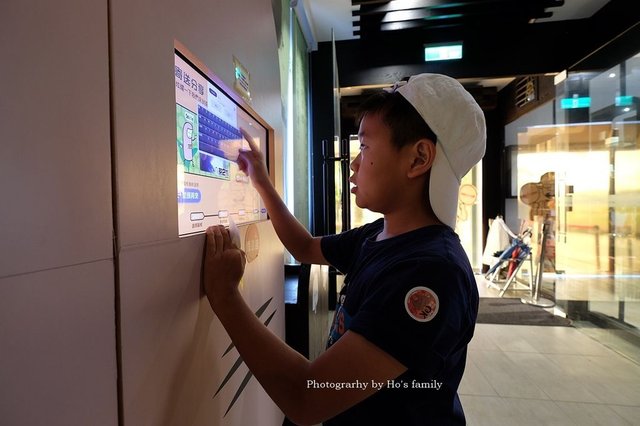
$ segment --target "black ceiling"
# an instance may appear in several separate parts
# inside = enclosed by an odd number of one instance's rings
[[[462,0],[458,1],[442,0],[414,0],[392,1],[370,0],[352,0],[352,5],[361,7],[352,13],[355,18],[353,24],[360,27],[354,30],[354,35],[358,35],[362,38],[379,37],[383,32],[413,29],[426,30],[432,30],[440,28],[456,28],[463,32],[465,27],[474,27],[488,29],[495,25],[506,25],[512,28],[520,26],[525,26],[539,18],[549,18],[553,16],[554,9],[564,5],[564,0]]]
[[[586,18],[545,22],[536,22],[538,18],[548,17],[565,3],[561,0],[410,0],[392,1],[370,0],[352,0],[352,4],[361,6],[359,11],[354,11],[354,33],[359,35],[360,39],[336,42],[341,87],[394,82],[403,77],[421,72],[439,72],[458,78],[479,78],[510,77],[535,74],[555,73],[573,67],[589,58],[593,61],[593,52],[610,50],[611,45],[616,43],[621,47],[622,55],[630,55],[640,51],[640,0],[611,0],[591,17]],[[463,41],[463,59],[424,63],[424,44],[442,43]]]

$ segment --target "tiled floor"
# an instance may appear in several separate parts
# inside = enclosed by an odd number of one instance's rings
[[[470,345],[466,371],[459,392],[469,425],[511,426],[546,425],[640,425],[640,366],[608,348],[573,327],[556,327],[478,324],[474,338]]]
[[[469,425],[511,426],[546,425],[640,425],[640,364],[612,349],[618,346],[602,340],[603,336],[610,336],[611,332],[565,327],[477,324],[475,335],[470,345],[466,371],[459,392]],[[478,289],[482,297],[497,297],[497,291],[487,287],[482,277],[478,276]],[[524,294],[510,291],[505,297],[516,297]],[[632,348],[631,353],[640,352]]]
[[[624,300],[624,320],[627,325],[627,330],[635,330],[636,337],[630,340],[630,335],[622,330],[613,328],[602,328],[585,320],[574,321],[574,325],[579,331],[619,353],[640,364],[640,349],[637,329],[640,327],[640,289],[634,290],[634,294],[621,298],[620,294],[622,290],[629,292],[631,288],[636,288],[640,286],[637,280],[627,280],[625,285],[619,285],[609,282],[609,300],[605,302],[604,297],[593,299],[594,295],[603,293],[597,293],[596,289],[603,286],[603,279],[591,277],[577,277],[566,275],[545,274],[546,291],[553,291],[554,297],[562,307],[566,300],[575,301],[588,301],[590,311],[615,318],[619,318],[621,305],[619,301]],[[488,281],[481,275],[476,275],[476,279],[480,297],[498,297],[499,290],[493,287],[488,286]],[[503,297],[517,298],[530,296],[530,291],[520,284],[512,286]],[[557,315],[566,315],[561,308],[554,307],[546,310]],[[499,287],[504,286],[501,281]],[[513,290],[517,287],[521,290]]]

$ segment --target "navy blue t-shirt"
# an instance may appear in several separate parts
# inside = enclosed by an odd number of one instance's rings
[[[468,343],[473,335],[478,306],[478,292],[471,267],[457,235],[448,226],[436,225],[422,228],[377,242],[376,238],[383,228],[383,219],[337,235],[324,237],[321,242],[322,252],[329,263],[345,274],[345,284],[341,291],[327,346],[330,346],[348,330],[358,333],[402,363],[408,370],[372,396],[324,423],[328,425],[464,425],[465,419],[457,391],[464,370]]]

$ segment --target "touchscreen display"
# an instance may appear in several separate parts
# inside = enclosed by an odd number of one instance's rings
[[[250,183],[248,176],[239,170],[236,160],[240,149],[249,149],[248,142],[241,137],[240,127],[248,132],[266,156],[269,131],[241,103],[228,94],[222,86],[215,83],[209,71],[197,69],[181,52],[175,52],[176,134],[177,162],[177,197],[180,237],[204,232],[208,226],[233,222],[238,225],[267,219],[267,213],[260,197]]]

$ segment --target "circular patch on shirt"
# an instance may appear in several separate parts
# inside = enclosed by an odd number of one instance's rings
[[[437,314],[439,307],[439,301],[438,297],[433,290],[423,286],[417,286],[408,291],[405,297],[405,308],[410,317],[419,322],[427,322],[433,319]]]

